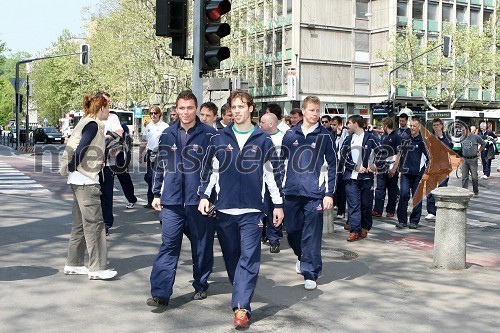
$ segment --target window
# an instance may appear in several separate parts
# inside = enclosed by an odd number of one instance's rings
[[[272,71],[272,67],[270,66],[266,66],[265,71],[265,85],[268,87],[272,86],[272,76],[273,78]]]
[[[276,65],[275,69],[274,82],[275,85],[280,85],[282,84],[283,74],[283,69],[281,65]]]
[[[466,11],[466,7],[461,6],[457,6],[456,15],[456,22],[459,23],[466,23],[466,18],[465,13]]]
[[[363,68],[358,67],[354,68],[354,89],[355,95],[368,95],[369,93],[369,89],[370,73],[368,68]]]
[[[358,51],[369,52],[369,34],[363,33],[356,33],[355,36],[355,51]]]
[[[442,21],[445,22],[452,22],[452,7],[453,6],[443,5],[442,14]]]
[[[369,12],[368,7],[368,0],[357,0],[356,3],[356,18],[361,19],[367,19],[366,14]]]
[[[491,22],[489,22],[492,16],[492,12],[486,11],[484,11],[483,16],[483,26],[485,26],[490,23]]]
[[[293,0],[287,0],[287,14],[291,14],[292,12],[293,4]]]
[[[407,17],[408,16],[408,12],[407,10],[408,4],[406,1],[402,2],[399,2],[398,0],[397,7],[397,16]]]
[[[271,53],[273,49],[272,44],[272,39],[273,37],[272,33],[270,33],[265,35],[265,53]]]
[[[470,13],[470,25],[473,26],[479,26],[480,15],[479,14],[479,10],[471,10]]]
[[[418,20],[422,20],[423,18],[423,2],[415,2],[417,1],[413,2],[412,11],[412,18]]]
[[[429,3],[428,8],[428,12],[427,16],[428,20],[435,21],[439,20],[438,19],[437,10],[438,9],[438,5],[437,4]]]
[[[276,31],[275,36],[275,51],[277,52],[281,52],[282,50],[282,31],[280,30],[281,31]]]

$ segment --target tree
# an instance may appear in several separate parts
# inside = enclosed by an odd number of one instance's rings
[[[494,51],[495,42],[490,32],[491,25],[486,26],[482,31],[476,27],[466,28],[460,25],[449,25],[442,34],[451,35],[453,42],[452,54],[451,58],[445,58],[438,49],[415,59],[397,71],[392,79],[392,83],[397,86],[403,86],[414,96],[421,96],[429,108],[436,109],[436,105],[445,105],[449,109],[453,109],[459,99],[467,98],[468,89],[489,89],[494,81],[495,75],[498,71],[495,59],[497,56]],[[442,42],[442,38],[430,38],[426,41],[412,29],[412,23],[408,22],[406,30],[397,34],[395,38],[391,38],[389,51],[383,57],[392,68],[429,50]]]

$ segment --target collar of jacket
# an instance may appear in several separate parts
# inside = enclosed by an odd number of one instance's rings
[[[200,117],[196,116],[196,122],[194,126],[189,130],[193,129],[192,133],[190,134],[193,136],[199,134],[200,132],[204,132],[203,128],[203,124],[199,118]],[[168,128],[171,128],[172,130],[171,132],[176,138],[180,129],[182,128],[180,122],[181,124],[180,119],[173,124],[173,125]]]
[[[224,135],[229,135],[235,141],[237,141],[236,137],[233,130],[234,123],[232,123],[223,129],[222,128],[222,133],[226,134]],[[255,127],[254,131],[253,131],[248,140],[248,141],[256,136],[260,136],[264,134],[265,132],[258,126],[252,122],[252,123]]]
[[[292,129],[294,131],[303,135],[303,132],[301,126],[303,123],[303,121],[301,121],[295,125]],[[309,134],[313,133],[318,134],[324,129],[325,131],[329,131],[322,126],[318,124],[318,126],[311,132]]]

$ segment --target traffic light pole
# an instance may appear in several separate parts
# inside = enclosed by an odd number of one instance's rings
[[[203,55],[202,42],[202,38],[203,30],[201,25],[202,21],[202,17],[201,16],[204,11],[204,0],[194,0],[193,16],[193,60],[192,83],[192,90],[198,101],[199,106],[203,103],[203,93],[202,70],[202,59]]]
[[[76,55],[80,55],[82,53],[80,52],[77,53],[65,54],[53,56],[49,56],[29,59],[21,60],[16,63],[16,74],[14,86],[16,99],[16,104],[15,102],[16,110],[16,151],[18,147],[20,140],[20,131],[19,124],[21,109],[20,86],[19,81],[20,83],[19,76],[19,69],[20,65],[27,63],[32,63],[30,62],[41,60],[55,58],[70,56]],[[28,132],[25,133],[28,135]]]

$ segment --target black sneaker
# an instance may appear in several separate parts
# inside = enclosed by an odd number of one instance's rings
[[[270,246],[270,253],[280,253],[280,244],[274,244]]]
[[[147,204],[142,206],[145,208],[153,209],[153,206],[151,204]]]
[[[261,242],[262,244],[266,244],[268,241],[267,237],[266,236],[262,236],[261,238]]]
[[[396,228],[401,229],[408,227],[408,224],[406,223],[398,223],[394,226],[396,226]]]
[[[411,223],[410,223],[408,227],[410,229],[417,229],[417,224]]]
[[[148,298],[146,303],[147,303],[148,306],[157,307],[166,306],[168,305],[168,301],[158,297],[151,297],[153,298]]]
[[[109,236],[109,229],[106,229],[106,236]]]
[[[207,294],[206,291],[196,290],[193,296],[193,300],[202,300],[207,298]]]

